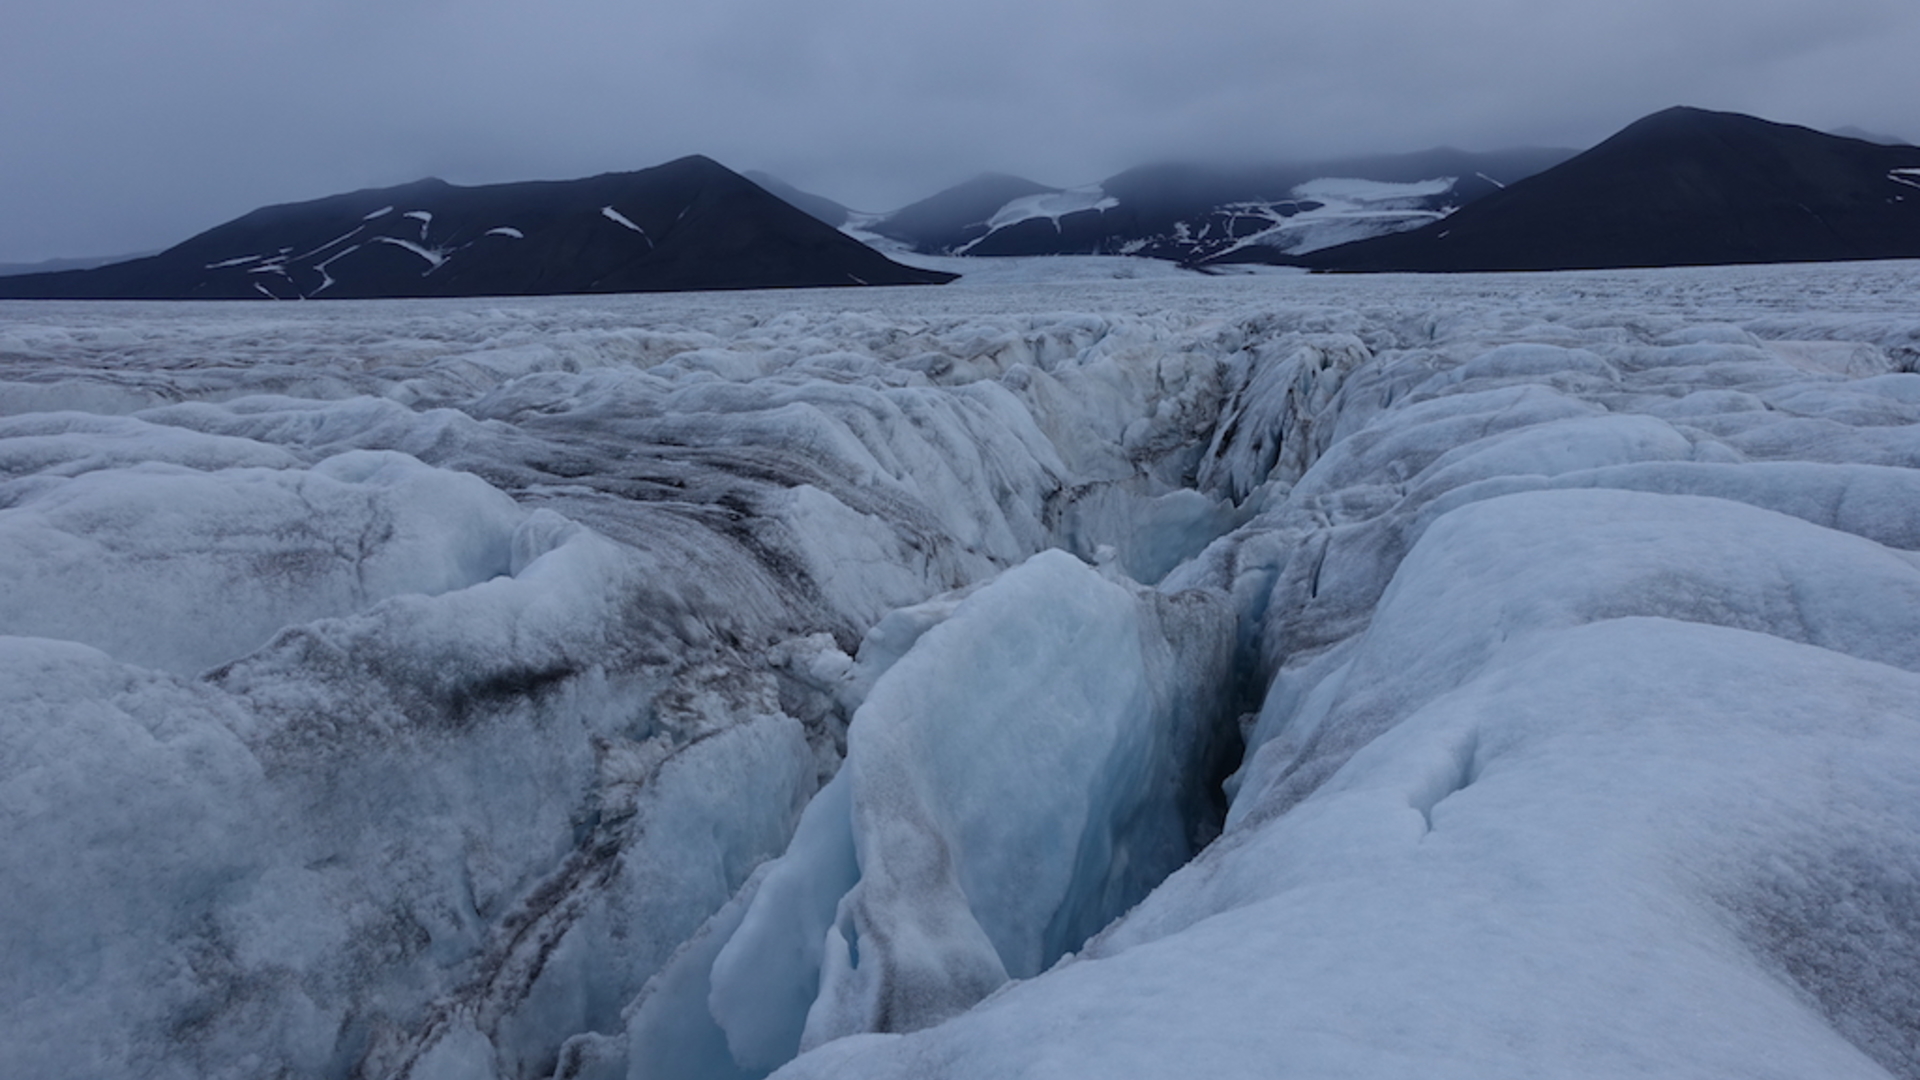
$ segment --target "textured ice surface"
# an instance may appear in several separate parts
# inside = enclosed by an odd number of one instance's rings
[[[782,1076],[1438,1076],[1886,1076],[1869,1056],[1911,1076],[1912,875],[1915,780],[1914,676],[1750,631],[1661,619],[1618,618],[1511,641],[1461,690],[1439,697],[1360,753],[1311,800],[1260,826],[1233,830],[1077,959],[927,1033],[830,1046],[793,1064]]]
[[[788,852],[771,865],[729,930],[717,955],[698,950],[683,956],[684,980],[642,1002],[631,1054],[645,1075],[647,1062],[693,1057],[696,1043],[719,1047],[709,1028],[724,1032],[726,1055],[711,1072],[771,1070],[803,1047],[870,1030],[917,1030],[963,1011],[1010,977],[1033,977],[1134,903],[1192,854],[1207,816],[1209,764],[1223,750],[1220,721],[1231,683],[1232,615],[1203,592],[1168,597],[1102,575],[1060,551],[1039,554],[957,602],[934,602],[911,645],[888,664],[892,633],[883,630],[860,661],[886,664],[852,718],[846,764],[810,808]],[[676,1025],[652,1022],[654,1015],[691,1017]]]
[[[0,1055],[22,1076],[718,1077],[793,1076],[1920,1076],[1920,849],[1920,320],[1914,264],[1432,278],[1180,277],[1110,281],[1129,261],[1040,260],[951,289],[294,305],[0,304],[0,970]],[[1246,757],[1214,767],[1238,710]]]
[[[348,451],[307,468],[213,467],[217,448],[232,448],[241,462],[266,457],[258,444],[179,433],[181,446],[167,446],[174,429],[150,426],[114,449],[131,455],[150,451],[154,460],[106,468],[104,460],[64,461],[12,486],[12,503],[0,511],[0,589],[9,599],[0,613],[0,634],[64,639],[92,645],[128,662],[188,675],[259,648],[282,627],[360,610],[390,595],[448,593],[510,572],[514,532],[526,515],[509,497],[469,474],[436,470],[393,451]],[[29,456],[38,448],[51,457],[90,438],[0,437],[0,444]],[[200,469],[166,462],[168,458],[200,459]]]

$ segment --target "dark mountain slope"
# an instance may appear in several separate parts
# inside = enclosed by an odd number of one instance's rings
[[[1415,231],[1360,241],[1311,253],[1298,260],[1315,268],[1357,271],[1445,271],[1610,268],[1920,257],[1920,148],[1884,146],[1736,114],[1675,107],[1640,120],[1586,153]]]
[[[1828,134],[1889,146],[1910,146],[1914,145],[1911,141],[1900,137],[1880,132],[1869,131],[1853,125],[1848,125],[1831,130]]]
[[[88,269],[144,257],[158,252],[131,253],[108,257],[88,257],[48,259],[30,263],[0,263],[0,277],[39,274]]]
[[[851,214],[849,208],[833,200],[798,188],[770,174],[759,171],[749,171],[742,174],[747,178],[784,201],[802,210],[819,220],[837,229],[846,224]]]
[[[1010,201],[1028,196],[1057,193],[1059,189],[1005,174],[985,173],[892,213],[866,227],[872,232],[908,244],[921,253],[950,254],[989,233],[988,221]]]
[[[709,159],[695,155],[646,170],[560,182],[534,182],[462,188],[434,180],[259,209],[154,256],[90,270],[0,278],[0,297],[173,299],[354,298],[597,293],[944,282],[953,275],[900,266]]]

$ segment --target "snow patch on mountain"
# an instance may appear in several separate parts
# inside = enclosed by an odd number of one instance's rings
[[[1421,199],[1448,194],[1453,188],[1457,179],[1444,177],[1409,183],[1394,183],[1354,178],[1329,177],[1310,181],[1294,188],[1293,193],[1297,198],[1364,204],[1394,208]]]
[[[1448,208],[1434,208],[1435,199],[1452,192],[1456,179],[1446,177],[1411,183],[1393,183],[1347,178],[1324,178],[1299,185],[1291,191],[1297,201],[1286,205],[1284,213],[1277,205],[1234,205],[1235,212],[1267,217],[1274,224],[1210,255],[1216,259],[1253,245],[1289,254],[1300,254],[1374,236],[1418,228],[1446,216]]]
[[[448,254],[444,251],[427,247],[420,243],[398,237],[379,236],[371,238],[373,242],[391,245],[400,248],[420,257],[428,263],[428,272],[438,268],[445,263]]]
[[[638,234],[649,243],[649,248],[653,246],[652,239],[648,235],[645,230],[610,205],[601,208],[602,216],[625,228]]]
[[[1107,195],[1098,185],[1027,196],[1009,202],[993,215],[987,223],[990,232],[1030,219],[1043,218],[1052,221],[1057,226],[1060,218],[1069,214],[1110,209],[1119,205],[1118,200]]]

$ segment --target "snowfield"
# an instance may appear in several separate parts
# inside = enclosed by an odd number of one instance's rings
[[[0,303],[0,1057],[10,1075],[85,1078],[625,1078],[1512,1077],[1920,1077],[1920,263],[1426,278],[1142,275],[1130,260],[1000,262],[950,288],[311,304]]]

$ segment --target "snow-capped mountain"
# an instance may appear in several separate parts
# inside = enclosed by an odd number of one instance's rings
[[[1298,261],[1321,269],[1447,271],[1637,267],[1920,257],[1920,147],[1876,143],[1731,113],[1677,107],[1643,118],[1587,152],[1415,231],[1312,253]]]
[[[856,229],[906,244],[909,248],[923,254],[952,255],[979,241],[989,230],[988,223],[1008,205],[1032,197],[1058,194],[1060,190],[1019,177],[995,173],[985,173],[876,219],[854,222]]]
[[[506,184],[464,188],[433,180],[260,209],[150,257],[89,270],[0,278],[0,298],[301,299],[624,292],[942,282],[952,275],[898,265],[708,158],[694,156],[649,169],[569,181]]]
[[[1451,150],[1300,166],[1229,170],[1177,164],[1135,169],[1082,188],[1057,189],[1014,177],[986,175],[892,214],[850,225],[855,234],[885,237],[923,254],[954,256],[1117,254],[1169,259],[1190,266],[1260,263],[1343,270],[1496,270],[1688,265],[1920,257],[1920,150],[1896,140],[1852,138],[1733,114],[1677,107],[1642,119],[1584,154],[1550,149],[1474,155]]]
[[[1417,228],[1574,154],[1564,150],[1523,150],[1479,155],[1438,149],[1427,153],[1283,166],[1227,169],[1187,165],[1162,165],[1130,170],[1085,188],[1055,189],[1016,177],[988,174],[873,221],[855,224],[858,229],[903,243],[921,254],[992,256],[1083,254],[1137,255],[1194,264],[1214,262],[1271,262],[1356,239]]]
[[[1920,329],[1920,263],[1487,276],[1169,275],[1150,281],[311,305],[0,304],[0,1059],[9,1075],[85,1080],[886,1080],[1682,1077],[1849,1080],[1920,1077]]]
[[[436,180],[260,209],[158,254],[90,269],[0,275],[0,297],[277,299],[546,294],[940,282],[955,272],[902,265],[873,249],[944,258],[1123,254],[1199,268],[1255,263],[1337,270],[1467,270],[1629,267],[1920,256],[1920,147],[1838,136],[1738,115],[1676,108],[1645,118],[1587,152],[1537,149],[1477,154],[1451,150],[1285,166],[1221,168],[1179,164],[1139,167],[1083,187],[1055,188],[1011,175],[986,174],[889,214],[861,214],[765,174],[745,178],[697,155],[651,169],[578,180],[459,188]]]

